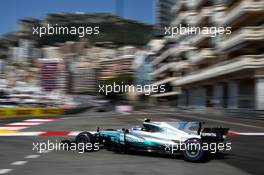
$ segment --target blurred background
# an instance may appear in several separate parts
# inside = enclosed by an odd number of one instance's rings
[[[138,0],[86,1],[47,1],[43,2],[10,0],[1,2],[1,12],[0,65],[0,108],[29,107],[57,107],[65,109],[84,108],[92,106],[103,107],[103,109],[133,111],[148,107],[157,107],[167,109],[187,110],[193,112],[219,113],[263,115],[264,105],[264,63],[263,52],[264,30],[264,2],[260,0],[152,0],[142,1]],[[100,26],[100,34],[81,38],[76,35],[46,35],[42,37],[33,34],[32,28],[38,26],[48,26],[46,24],[64,26]],[[139,93],[112,93],[107,96],[99,92],[99,84],[113,84],[114,82],[132,85],[165,85],[166,93],[153,93],[147,96]],[[181,26],[212,27],[231,27],[232,35],[219,35],[213,38],[207,35],[198,34],[186,35],[179,35],[172,37],[165,36],[164,26]],[[126,107],[116,108],[121,105]]]

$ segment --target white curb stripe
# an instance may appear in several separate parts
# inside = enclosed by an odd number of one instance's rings
[[[45,122],[54,121],[54,119],[26,119],[28,120],[24,120],[24,122]]]
[[[39,125],[43,123],[29,122],[16,122],[14,123],[6,124],[7,127],[8,125],[11,126],[20,125],[18,126],[23,125],[24,126],[25,125],[30,126],[35,125]]]
[[[21,127],[23,126],[19,127],[19,126],[14,127],[6,126],[2,126],[4,127],[0,127],[0,129],[11,130],[19,130],[29,128],[27,127]]]
[[[239,133],[240,135],[253,136],[264,136],[264,133]]]
[[[68,134],[70,136],[76,136],[81,132],[83,131],[73,131]]]
[[[44,150],[40,152],[39,150],[38,153],[42,154],[45,153],[43,154],[51,152],[53,150]]]
[[[19,132],[17,133],[0,133],[0,136],[38,136],[46,132]]]
[[[29,155],[24,158],[28,159],[32,159],[40,157],[40,155]]]
[[[2,126],[0,126],[0,131],[1,129],[4,130],[20,130],[25,129],[31,126],[43,124],[43,123],[57,120],[56,118],[50,119],[44,119],[46,118],[42,119],[41,118],[39,119],[30,119],[24,120],[21,122],[19,122],[9,123]]]
[[[16,161],[12,163],[10,164],[12,165],[23,165],[27,163],[27,161]]]
[[[0,169],[0,174],[4,174],[8,173],[14,169]]]

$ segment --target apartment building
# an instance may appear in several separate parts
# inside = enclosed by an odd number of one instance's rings
[[[131,46],[125,46],[117,49],[114,56],[115,57],[109,58],[101,59],[99,63],[99,67],[100,71],[99,80],[107,80],[116,77],[120,75],[125,75],[123,74],[129,75],[133,75],[134,71],[132,67],[133,63],[135,58],[136,48]]]
[[[65,62],[62,58],[61,52],[59,47],[44,47],[46,48],[42,48],[44,57],[39,59],[38,58],[39,72],[40,70],[39,74],[40,84],[42,88],[46,91],[50,91],[57,90],[64,92],[66,92],[67,88],[67,80],[68,74],[66,70],[66,66]]]
[[[97,88],[96,73],[96,69],[92,67],[86,66],[82,67],[76,67],[72,70],[71,75],[72,79],[71,84],[71,92],[76,93],[93,93],[95,92]]]
[[[170,100],[175,106],[187,108],[208,109],[251,109],[264,110],[264,16],[264,1],[260,0],[178,0],[176,4],[173,8],[174,19],[171,26],[217,27],[231,27],[231,34],[218,34],[215,38],[209,35],[193,33],[188,35],[180,34],[170,37],[166,37],[166,43],[163,48],[158,51],[153,63],[155,70],[153,74],[156,80],[155,84],[165,84],[167,89],[165,93],[151,95],[159,101]]]
[[[113,59],[107,59],[101,60],[100,65],[100,73],[99,80],[105,80],[113,78],[118,76],[121,75],[127,74],[132,75],[133,73],[132,65],[134,60],[134,57],[126,55],[125,56],[121,56]]]
[[[169,9],[171,8],[175,5],[176,1],[177,0],[157,0],[155,1],[156,11],[156,22],[159,28],[163,28],[165,26],[169,25],[171,23],[172,17],[172,11]]]

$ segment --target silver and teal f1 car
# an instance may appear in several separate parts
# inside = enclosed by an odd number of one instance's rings
[[[71,142],[67,141],[62,141],[65,143],[90,143],[93,145],[96,143],[100,145],[100,148],[103,147],[109,150],[120,151],[131,151],[152,152],[166,154],[182,154],[185,160],[193,162],[198,162],[204,160],[204,158],[210,154],[218,152],[219,150],[218,144],[223,143],[225,136],[229,129],[227,128],[204,128],[201,122],[187,122],[183,121],[171,122],[153,122],[146,118],[143,123],[143,127],[138,127],[127,129],[112,129],[100,130],[99,128],[94,132],[82,132],[77,135],[74,141]],[[227,146],[222,144],[221,148],[225,147]],[[214,144],[214,147],[210,146]],[[211,149],[214,149],[213,153]]]

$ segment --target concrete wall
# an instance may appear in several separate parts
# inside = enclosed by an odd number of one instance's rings
[[[219,83],[216,83],[213,88],[213,103],[215,108],[221,108],[223,107],[223,103],[224,89],[223,84]]]
[[[234,80],[233,80],[229,82],[228,83],[228,108],[234,109],[238,108],[238,82]]]
[[[257,78],[255,81],[255,93],[256,91],[255,96],[255,108],[260,110],[264,110],[264,78]]]
[[[206,89],[202,87],[198,88],[194,88],[189,91],[189,97],[188,95],[189,102],[189,106],[192,107],[202,108],[206,107]]]

